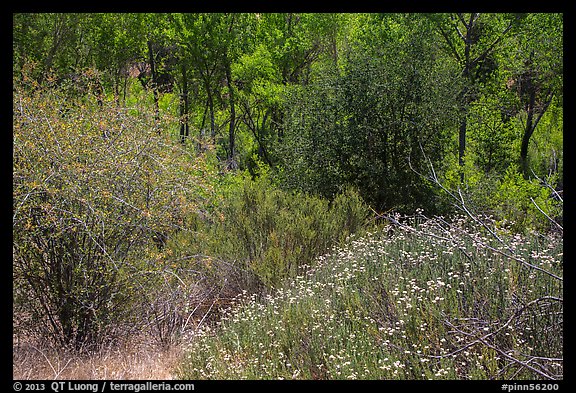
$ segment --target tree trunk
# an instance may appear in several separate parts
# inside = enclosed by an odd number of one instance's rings
[[[127,90],[128,78],[129,77],[125,76],[123,78],[123,91],[122,104],[125,105],[126,103],[126,96]]]
[[[65,20],[66,16],[61,14],[56,17],[57,18],[54,22],[54,28],[52,36],[52,44],[44,62],[44,71],[49,72],[52,66],[53,60],[60,45],[61,45],[63,38],[63,31],[65,28]]]
[[[537,89],[535,87],[531,89],[527,111],[527,118],[522,139],[520,155],[521,168],[523,173],[524,178],[529,179],[529,167],[528,156],[529,142],[540,120],[551,104],[554,94],[551,89],[548,91],[543,102],[538,103],[536,100]]]
[[[529,141],[534,131],[535,126],[533,123],[534,110],[535,102],[535,89],[531,89],[527,111],[527,115],[526,126],[525,126],[521,144],[520,158],[521,166],[524,178],[528,179],[528,172],[529,168],[528,161],[528,153]]]
[[[159,119],[159,104],[157,84],[157,78],[154,58],[153,47],[152,43],[149,39],[147,43],[148,45],[148,53],[152,79],[152,87],[154,99],[155,111],[155,116],[157,122]]]
[[[210,118],[210,126],[212,143],[216,142],[215,116],[214,111],[214,101],[212,92],[210,84],[210,80],[214,70],[210,71],[209,72],[208,67],[206,64],[205,68],[205,72],[201,72],[201,76],[203,80],[207,96],[207,108],[209,112]]]
[[[187,71],[185,63],[183,61],[182,66],[182,75],[183,79],[182,90],[180,105],[180,122],[181,120],[180,129],[180,139],[183,144],[189,135],[188,110],[188,84]]]
[[[463,184],[465,179],[464,170],[464,159],[466,148],[467,117],[468,106],[472,103],[469,94],[469,90],[466,86],[461,93],[462,117],[459,129],[459,156],[460,178],[461,185]],[[468,25],[466,25],[466,35],[464,38],[465,45],[464,52],[464,68],[462,74],[466,81],[472,83],[471,78],[471,71],[470,73],[471,65],[470,53],[472,42],[471,37],[474,27],[474,15],[472,14]]]
[[[120,107],[120,90],[121,76],[119,71],[115,73],[114,82],[114,100],[117,107]]]
[[[229,92],[230,116],[229,131],[229,162],[233,165],[235,157],[235,119],[236,121],[235,105],[234,90],[233,92],[232,82],[230,62],[228,60],[226,63],[226,79],[227,85]]]
[[[465,178],[464,173],[464,160],[466,145],[467,116],[464,112],[460,125],[459,130],[459,155],[460,177],[460,183],[464,183]]]
[[[208,86],[207,90],[208,96],[208,105],[210,117],[211,137],[212,143],[214,143],[215,145],[216,139],[215,120],[214,107],[212,93]]]

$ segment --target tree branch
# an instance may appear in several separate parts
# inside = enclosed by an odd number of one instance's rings
[[[542,210],[534,200],[531,196],[530,199],[531,201],[539,211],[551,222],[556,225],[559,229],[563,231],[563,227]]]
[[[440,182],[430,159],[425,153],[421,144],[420,143],[420,148],[424,157],[428,163],[432,176],[425,176],[416,171],[411,164],[410,158],[408,156],[408,161],[411,169],[417,174],[429,180],[438,186],[454,199],[458,202],[454,206],[464,212],[475,222],[479,224],[489,232],[496,240],[507,248],[510,253],[506,253],[483,242],[476,240],[475,241],[487,248],[521,264],[532,269],[539,271],[563,282],[563,278],[538,266],[529,263],[513,254],[512,248],[508,245],[493,231],[482,221],[473,214],[467,207],[460,189],[458,186],[458,196],[455,195],[443,185]]]
[[[438,23],[437,27],[447,44],[451,50],[458,63],[463,64],[462,60],[448,34]]]
[[[471,61],[470,66],[472,67],[474,66],[479,62],[483,60],[491,53],[494,48],[501,40],[506,34],[513,26],[514,22],[513,21],[509,23],[509,24],[496,40],[480,55],[473,60]]]

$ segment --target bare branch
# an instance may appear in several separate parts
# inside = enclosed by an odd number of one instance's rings
[[[439,25],[437,25],[438,29],[449,47],[451,49],[452,53],[456,59],[460,64],[463,64],[462,60],[452,41],[448,35],[448,33]]]
[[[523,361],[514,357],[497,347],[487,341],[492,336],[494,336],[509,326],[513,321],[517,319],[530,307],[541,302],[549,300],[563,303],[563,299],[552,296],[544,296],[533,300],[526,304],[515,312],[505,323],[501,325],[495,330],[471,341],[451,352],[446,354],[436,355],[419,355],[436,359],[449,358],[479,343],[484,345],[494,350],[509,360],[542,376],[548,379],[556,379],[555,377],[540,370],[528,364],[536,360],[555,361],[563,361],[563,358],[559,358],[532,356],[527,361]],[[444,323],[456,332],[469,337],[474,336],[474,333],[464,331],[452,323],[448,319],[444,319]]]
[[[409,157],[408,158],[410,168],[419,175],[431,181],[438,186],[454,199],[458,203],[454,205],[464,212],[475,222],[477,223],[487,230],[496,240],[507,248],[510,253],[506,253],[483,242],[476,240],[475,241],[487,248],[521,264],[532,269],[539,271],[563,282],[563,278],[538,266],[529,263],[513,254],[514,252],[510,246],[506,244],[503,240],[480,219],[470,212],[465,202],[460,188],[458,188],[458,196],[457,196],[445,187],[438,178],[431,161],[424,151],[422,146],[420,145],[421,150],[428,164],[431,176],[424,176],[412,167]]]
[[[530,197],[531,202],[532,202],[537,209],[551,222],[556,225],[559,229],[563,231],[563,227],[557,222],[554,220],[539,207],[532,197]]]
[[[552,376],[532,366],[526,362],[516,358],[510,355],[501,349],[493,345],[485,340],[489,337],[495,334],[495,332],[493,332],[477,339],[473,342],[468,344],[466,348],[471,346],[477,343],[481,343],[495,351],[509,360],[521,366],[530,370],[547,379],[553,380],[557,379]],[[459,329],[459,328],[448,322],[446,323],[454,329],[459,333],[466,335],[470,335],[470,333],[465,332]],[[500,331],[506,324],[497,330]],[[446,355],[441,355],[444,357]]]
[[[531,171],[532,173],[535,178],[542,184],[549,188],[552,192],[556,198],[558,198],[559,201],[563,203],[563,199],[559,192],[553,187],[545,180],[540,178],[532,169]]]
[[[228,280],[226,277],[222,285],[218,294],[214,299],[214,300],[207,311],[204,314],[202,318],[199,322],[196,327],[199,328],[201,328],[200,327],[206,318],[210,313],[214,305],[217,301],[219,299],[220,295],[226,284]]]
[[[461,192],[460,188],[458,188],[458,195],[459,195],[462,208],[472,220],[479,224],[483,227],[497,240],[511,252],[513,252],[513,250],[495,233],[482,221],[478,219],[470,212],[466,206],[464,199]]]

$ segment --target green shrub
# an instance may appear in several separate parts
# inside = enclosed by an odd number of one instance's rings
[[[332,202],[319,197],[296,192],[284,191],[273,185],[268,175],[262,174],[254,180],[244,175],[233,176],[222,188],[224,197],[214,216],[221,219],[209,220],[197,219],[192,232],[182,232],[170,243],[179,254],[203,254],[225,261],[234,262],[236,268],[249,274],[258,283],[268,287],[279,286],[287,277],[293,277],[300,273],[303,266],[309,264],[319,255],[327,250],[331,245],[344,239],[350,234],[362,228],[368,215],[368,209],[356,192],[349,190],[339,195]],[[245,289],[251,284],[245,282],[239,285]]]
[[[346,245],[318,258],[313,267],[265,298],[247,294],[240,296],[217,325],[204,327],[191,339],[177,376],[183,379],[461,379],[563,379],[563,270],[562,235],[529,233],[525,235],[501,234],[503,244],[494,237],[481,235],[482,227],[468,218],[457,217],[452,221],[439,217],[432,219],[419,215],[416,219],[404,217],[394,234],[379,231],[360,237],[352,237]],[[496,225],[492,220],[480,217],[490,228]]]
[[[511,223],[513,230],[520,231],[527,229],[545,230],[551,227],[551,222],[546,216],[555,219],[562,214],[563,208],[563,204],[553,199],[551,189],[543,185],[536,179],[526,180],[519,171],[509,167],[500,182],[496,191],[489,200],[489,205],[493,208],[496,217],[499,217],[507,222]]]
[[[558,228],[551,220],[561,223],[563,214],[563,201],[552,198],[554,193],[553,187],[557,184],[558,174],[548,176],[542,180],[535,178],[525,179],[515,164],[509,165],[503,173],[481,171],[469,160],[465,160],[464,172],[465,176],[465,183],[461,184],[458,177],[459,168],[455,162],[444,174],[443,186],[453,194],[452,197],[438,187],[439,200],[446,205],[461,206],[463,197],[466,208],[477,214],[491,215],[501,224],[516,232],[526,232],[531,230],[544,231]],[[462,210],[456,207],[455,211]]]
[[[163,271],[162,258],[156,258],[156,241],[163,238],[165,234],[185,224],[184,217],[202,206],[204,196],[210,194],[202,158],[192,156],[162,131],[171,119],[162,119],[157,123],[151,110],[140,107],[138,117],[128,115],[126,110],[105,101],[101,108],[88,99],[75,101],[59,89],[36,85],[34,89],[26,89],[16,82],[13,100],[13,259],[15,316],[28,318],[29,328],[60,345],[81,349],[96,345],[112,337],[112,333],[124,322],[131,324],[134,308],[145,295],[141,291],[147,286],[153,286],[151,279],[141,280],[148,271]]]

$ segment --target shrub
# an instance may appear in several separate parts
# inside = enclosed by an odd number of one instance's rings
[[[451,204],[456,207],[455,211],[462,210],[462,203],[465,203],[468,209],[475,213],[493,216],[500,225],[506,226],[516,232],[524,232],[535,230],[545,232],[558,227],[553,221],[561,223],[563,215],[563,201],[559,198],[554,198],[554,188],[557,184],[558,174],[548,176],[544,179],[537,178],[525,179],[515,164],[509,165],[502,174],[492,171],[485,173],[476,168],[471,160],[465,160],[464,172],[466,181],[461,185],[458,176],[459,169],[455,163],[444,174],[443,184],[437,179],[439,201],[445,205]]]
[[[239,283],[237,289],[261,290],[261,285],[268,287],[278,287],[286,278],[295,276],[316,257],[327,250],[331,245],[344,239],[350,234],[362,228],[368,215],[368,209],[356,192],[349,190],[339,195],[332,202],[319,197],[296,192],[284,191],[274,186],[268,175],[264,174],[253,180],[246,176],[232,178],[223,188],[223,202],[215,216],[220,216],[220,221],[197,220],[195,232],[189,233],[181,233],[170,243],[179,254],[203,254],[234,264],[236,271],[243,271],[245,281]]]
[[[493,208],[496,216],[508,222],[512,223],[513,229],[517,231],[528,229],[533,229],[542,231],[550,228],[551,224],[550,220],[546,216],[554,219],[561,215],[563,210],[563,203],[552,198],[552,189],[542,184],[536,179],[526,180],[519,171],[509,167],[500,182],[496,191],[489,200],[490,204]]]
[[[500,239],[483,233],[483,226],[468,218],[457,217],[452,221],[439,217],[428,219],[420,213],[415,217],[396,217],[399,224],[393,234],[379,231],[360,237],[352,237],[346,245],[318,258],[313,268],[295,278],[288,284],[263,299],[249,294],[241,295],[216,326],[204,326],[190,342],[179,370],[179,378],[186,379],[481,379],[563,379],[563,239],[556,233],[501,234]],[[488,228],[496,226],[492,220],[478,216]]]
[[[15,307],[19,316],[27,316],[31,328],[61,345],[79,349],[98,344],[131,315],[134,302],[142,298],[136,296],[151,280],[139,281],[137,273],[163,269],[162,258],[153,257],[165,234],[184,225],[185,216],[198,209],[209,194],[203,160],[190,155],[162,131],[170,119],[155,120],[152,111],[138,107],[138,117],[129,116],[126,110],[104,102],[101,108],[88,100],[73,100],[59,89],[38,85],[28,90],[15,81],[13,101],[13,248]]]

